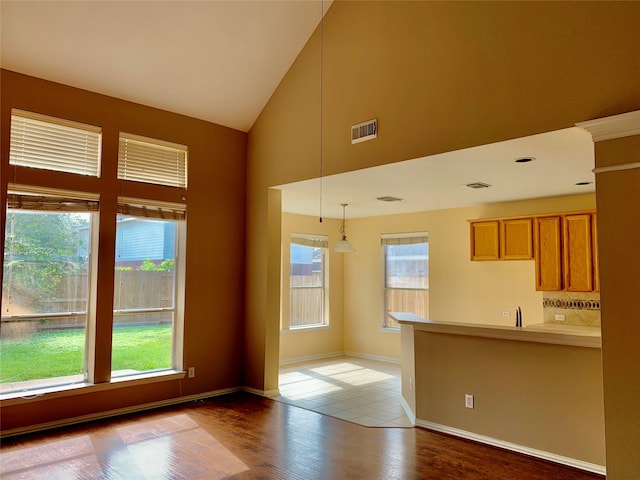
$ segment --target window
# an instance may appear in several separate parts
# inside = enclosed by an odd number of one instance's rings
[[[185,146],[163,141],[129,134],[121,133],[119,138],[118,171],[117,175],[119,179],[185,188],[187,184],[187,147]]]
[[[91,319],[89,271],[92,248],[92,229],[94,212],[98,210],[97,200],[58,196],[43,192],[39,194],[10,191],[8,195],[3,266],[2,311],[0,326],[0,393],[28,390],[45,386],[84,382],[86,370],[85,350],[87,326]]]
[[[140,205],[129,199],[120,199],[116,227],[116,241],[114,313],[112,348],[112,377],[138,374],[147,371],[181,368],[180,343],[181,338],[183,285],[181,270],[184,247],[185,216],[184,207],[174,206]]]
[[[14,109],[11,118],[10,151],[9,164],[91,176],[100,176],[101,128]]]
[[[411,312],[426,318],[428,314],[428,292],[429,286],[428,263],[428,237],[426,233],[414,233],[416,234],[386,235],[382,237],[385,271],[385,277],[384,281],[385,293],[384,297],[385,309],[383,324],[383,328],[398,328],[399,324],[389,316],[387,312]]]
[[[113,182],[87,182],[85,175],[98,177],[100,173],[101,128],[14,109],[12,113],[9,162],[18,174],[25,167],[38,169],[38,183],[52,187],[9,184],[6,208],[0,329],[0,395],[17,396],[26,390],[38,395],[40,388],[58,389],[64,384],[93,382],[97,371],[104,382],[105,358],[95,356],[96,347],[105,347],[105,338],[99,338],[105,324],[112,327],[112,378],[148,372],[182,369],[186,218],[186,206],[158,200],[164,198],[175,198],[175,190],[166,188],[153,189],[154,200],[117,197],[117,209],[105,207],[104,201],[115,201]],[[120,139],[118,178],[186,189],[187,147],[123,134]],[[110,210],[115,217],[105,233],[106,238],[112,237],[115,224],[115,264],[99,265],[103,269],[115,268],[115,281],[106,285],[98,274],[98,264],[111,256],[98,257],[99,207],[101,216]],[[100,301],[111,298],[112,287],[114,291],[113,317],[96,315]],[[125,189],[134,196],[150,190],[132,183]],[[88,186],[98,189],[93,194],[85,191]],[[33,175],[14,175],[33,179]],[[108,240],[101,248],[109,247]]]
[[[290,329],[305,327],[321,326],[327,323],[325,314],[326,310],[325,305],[326,298],[325,285],[325,255],[328,244],[327,237],[295,235],[291,237],[290,250]]]

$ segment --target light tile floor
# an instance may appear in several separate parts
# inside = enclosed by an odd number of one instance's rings
[[[307,362],[280,366],[279,381],[280,395],[276,400],[370,427],[411,427],[412,425],[400,403],[401,394],[400,365],[391,363],[352,357],[334,357]]]

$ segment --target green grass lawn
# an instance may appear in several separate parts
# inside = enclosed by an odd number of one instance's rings
[[[54,330],[32,334],[20,339],[0,339],[0,383],[4,383],[82,374],[84,369],[85,330]],[[123,326],[114,329],[113,338],[112,370],[136,370],[141,371],[167,368],[171,368],[171,340],[172,330],[171,325],[151,325],[147,326]]]

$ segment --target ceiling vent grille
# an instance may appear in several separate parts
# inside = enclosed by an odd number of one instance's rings
[[[398,197],[390,196],[380,196],[382,197],[377,197],[377,200],[387,202],[395,202],[402,201],[403,199]]]
[[[353,144],[377,138],[377,118],[369,121],[358,124],[351,127],[351,143]]]
[[[481,182],[473,182],[465,185],[470,188],[477,189],[487,188],[491,187],[491,185]]]

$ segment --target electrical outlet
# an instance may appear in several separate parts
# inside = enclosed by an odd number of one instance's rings
[[[465,394],[465,407],[471,409],[475,408],[474,407],[474,396],[470,394]]]
[[[188,370],[188,378],[194,378],[195,376],[195,367],[189,367]]]
[[[502,314],[503,317],[509,317],[510,315],[510,311],[503,311]]]
[[[558,321],[565,321],[565,315],[561,314],[556,314],[555,316],[555,320]]]
[[[412,379],[413,378],[409,378],[409,390],[411,391],[413,390]]]

